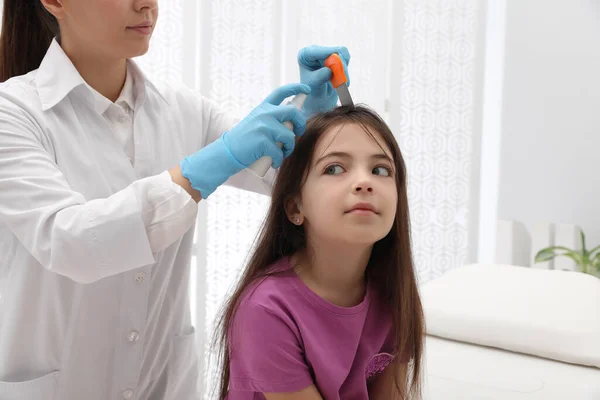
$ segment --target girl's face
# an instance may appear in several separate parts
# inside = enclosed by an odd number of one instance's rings
[[[324,240],[343,244],[370,245],[383,238],[390,232],[395,219],[398,195],[396,186],[394,164],[390,150],[380,135],[371,129],[372,136],[367,133],[361,125],[353,124],[333,127],[325,132],[316,145],[310,169],[298,200],[298,213],[303,222],[307,236],[315,243]],[[292,215],[290,220],[295,221],[296,216]]]
[[[58,19],[60,25],[63,44],[75,49],[80,49],[93,52],[109,58],[118,59],[130,58],[141,55],[147,52],[151,36],[158,17],[158,0],[42,0],[47,9]]]

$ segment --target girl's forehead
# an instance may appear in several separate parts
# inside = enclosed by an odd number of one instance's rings
[[[355,150],[383,151],[391,157],[391,152],[387,144],[380,133],[371,127],[367,127],[354,123],[343,123],[331,127],[326,130],[319,139],[316,144],[314,155],[317,156],[327,151],[344,151],[349,152]]]

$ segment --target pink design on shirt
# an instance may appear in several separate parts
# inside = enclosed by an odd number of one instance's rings
[[[372,356],[369,360],[365,371],[366,379],[369,379],[374,376],[384,371],[387,366],[391,363],[394,358],[394,356],[388,353],[380,353]]]

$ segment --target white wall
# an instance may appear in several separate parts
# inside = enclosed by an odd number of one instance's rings
[[[574,223],[582,227],[586,233],[589,245],[600,244],[600,0],[508,0],[506,11],[505,67],[504,82],[498,217],[505,220],[516,219],[528,225],[540,221]]]

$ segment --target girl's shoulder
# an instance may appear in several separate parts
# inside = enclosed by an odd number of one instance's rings
[[[269,308],[280,308],[282,303],[287,303],[291,291],[295,290],[295,283],[293,277],[293,270],[287,258],[282,258],[267,268],[267,275],[258,279],[245,290],[241,298],[240,304],[249,303],[254,303]]]
[[[296,291],[295,285],[290,275],[291,270],[284,268],[286,262],[280,260],[271,267],[268,275],[259,279],[246,288],[241,296],[232,321],[233,326],[262,326],[277,326],[282,329],[290,329],[295,336],[300,337],[295,323],[299,297],[295,295]]]

